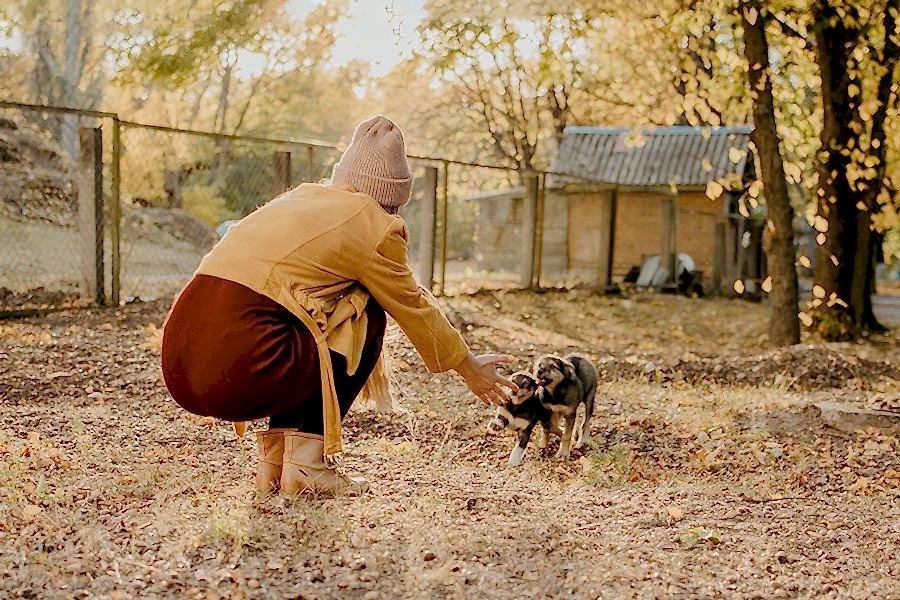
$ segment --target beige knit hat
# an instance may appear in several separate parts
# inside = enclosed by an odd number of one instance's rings
[[[358,124],[351,143],[333,169],[332,185],[343,185],[372,196],[388,213],[395,213],[410,200],[412,185],[412,178],[406,158],[403,135],[399,127],[386,117],[379,115]]]

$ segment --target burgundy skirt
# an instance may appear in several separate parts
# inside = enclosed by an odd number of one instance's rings
[[[320,433],[322,426],[321,378],[316,344],[312,334],[295,315],[273,300],[240,284],[208,275],[196,275],[180,294],[166,318],[162,343],[162,371],[167,388],[175,401],[191,413],[232,421],[247,421],[267,417],[279,418],[278,426],[293,426],[312,433]],[[339,403],[344,414],[359,393],[374,367],[381,350],[386,320],[383,310],[373,299],[367,307],[369,326],[360,366],[352,377],[346,374],[346,360],[339,354],[331,352]]]

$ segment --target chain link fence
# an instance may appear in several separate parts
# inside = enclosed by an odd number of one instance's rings
[[[320,179],[324,174],[326,164],[336,152],[331,148],[231,136],[217,136],[196,132],[127,123],[123,124],[121,161],[122,179],[121,290],[124,299],[154,299],[172,296],[185,284],[202,258],[231,225],[286,189],[303,182]]]
[[[183,287],[200,262],[229,226],[293,185],[326,180],[341,152],[329,143],[224,135],[128,122],[112,114],[0,102],[0,237],[0,312],[8,312],[170,298]],[[703,239],[715,239],[715,219],[694,215],[674,196],[625,198],[603,183],[428,157],[410,157],[416,181],[413,201],[401,211],[410,226],[410,260],[420,283],[440,294],[469,293],[480,290],[586,286],[602,289],[625,278],[628,270],[649,255],[690,249],[697,231],[709,229]],[[696,253],[712,256],[705,246]]]
[[[49,309],[87,306],[106,295],[110,281],[109,264],[98,263],[98,258],[111,255],[110,232],[97,227],[111,219],[111,207],[101,201],[109,193],[109,174],[95,169],[110,162],[111,140],[102,139],[98,131],[111,128],[113,115],[90,111],[63,110],[47,107],[0,103],[0,240],[0,315],[24,313]],[[100,204],[79,206],[79,191],[94,187],[101,200]],[[91,132],[82,140],[82,131]],[[91,168],[83,168],[86,160]]]

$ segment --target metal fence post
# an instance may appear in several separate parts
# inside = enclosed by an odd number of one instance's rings
[[[449,223],[448,224],[449,184],[449,161],[442,161],[443,170],[442,189],[442,207],[441,230],[441,249],[440,254],[441,258],[440,273],[440,289],[439,294],[443,295],[446,290],[447,243]]]
[[[118,306],[120,302],[121,276],[121,159],[122,152],[121,127],[119,119],[115,117],[112,121],[112,146],[111,169],[111,221],[110,226],[111,248],[111,302],[112,306]]]
[[[522,225],[523,229],[522,238],[525,245],[524,260],[521,267],[521,279],[523,287],[527,289],[532,288],[534,283],[537,218],[537,210],[539,191],[539,177],[535,172],[530,172],[525,175],[526,181],[526,192],[523,202]]]
[[[291,188],[291,153],[287,151],[273,151],[273,157],[272,198],[277,197],[287,190]]]
[[[102,136],[100,128],[79,128],[80,147],[78,177],[78,225],[82,271],[83,295],[99,305],[104,304],[103,208],[102,171]]]
[[[437,193],[438,171],[436,167],[425,167],[422,187],[423,193],[420,222],[421,232],[419,239],[419,283],[431,291],[434,287],[434,272],[435,244],[437,220]]]

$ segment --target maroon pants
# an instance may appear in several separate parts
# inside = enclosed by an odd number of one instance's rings
[[[308,433],[323,434],[323,413],[320,370],[316,345],[312,334],[298,318],[276,302],[242,285],[208,275],[197,275],[181,293],[167,316],[162,343],[162,367],[165,383],[174,400],[191,413],[232,421],[245,421],[270,417],[269,427],[292,427]],[[368,328],[361,362],[355,374],[347,375],[347,361],[342,355],[332,352],[336,389],[342,417],[346,414],[374,368],[381,351],[386,323],[384,311],[373,299],[367,304]]]

